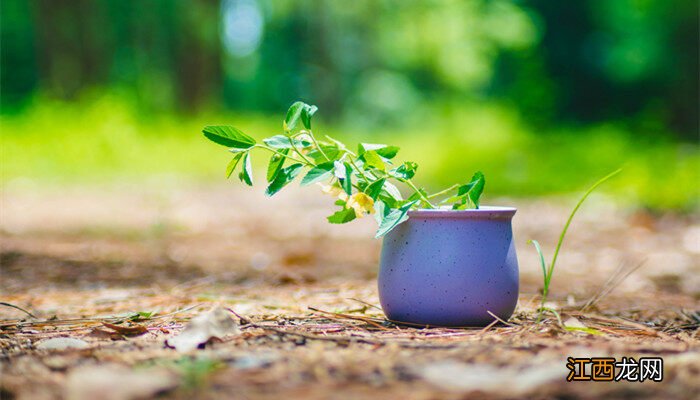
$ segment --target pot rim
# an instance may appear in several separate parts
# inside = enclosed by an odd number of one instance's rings
[[[517,210],[515,207],[493,206],[480,206],[478,209],[454,210],[448,208],[426,209],[409,210],[407,214],[410,218],[427,218],[472,219],[511,219]]]

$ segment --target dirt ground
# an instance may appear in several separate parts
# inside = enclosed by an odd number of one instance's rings
[[[483,328],[453,329],[400,326],[383,320],[375,285],[380,242],[373,239],[373,222],[369,218],[342,226],[327,225],[323,216],[330,214],[332,199],[295,189],[269,200],[258,190],[246,190],[234,185],[113,185],[82,187],[40,188],[19,180],[1,190],[0,358],[2,399],[86,399],[191,398],[214,399],[346,398],[419,399],[496,398],[695,398],[700,390],[700,221],[697,216],[659,215],[619,208],[602,197],[592,197],[574,222],[555,271],[550,307],[559,311],[561,322],[552,314],[535,323],[542,275],[536,255],[526,240],[538,239],[549,257],[573,199],[551,198],[541,200],[497,199],[487,203],[518,206],[514,227],[521,271],[521,296],[512,319]],[[663,382],[567,382],[566,357],[663,357]],[[216,308],[238,324],[198,349],[186,351],[167,347],[195,316],[203,315]]]

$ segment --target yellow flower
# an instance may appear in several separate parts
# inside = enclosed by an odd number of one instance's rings
[[[348,195],[340,188],[336,186],[332,186],[321,184],[323,183],[318,183],[321,187],[323,193],[331,195],[332,197],[336,197],[344,201],[348,201]]]
[[[347,195],[344,190],[336,186],[331,186],[318,183],[321,188],[323,193],[328,194],[341,200],[346,202],[346,206],[353,209],[355,211],[356,217],[360,218],[367,214],[374,214],[374,203],[373,199],[364,193],[360,192],[356,193],[351,196]]]
[[[374,203],[373,199],[364,193],[359,192],[352,195],[347,201],[347,206],[353,208],[357,217],[359,218],[363,217],[365,213],[372,214],[375,212],[374,207]]]

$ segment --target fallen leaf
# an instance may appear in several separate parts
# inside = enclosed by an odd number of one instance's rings
[[[147,326],[139,325],[135,325],[127,326],[117,325],[109,323],[103,322],[103,325],[108,328],[113,330],[118,333],[127,336],[135,336],[144,334],[148,332]]]
[[[123,366],[114,364],[94,365],[75,368],[68,376],[66,386],[66,399],[71,400],[90,400],[94,399],[107,400],[132,400],[149,398],[174,388],[177,386],[177,377],[169,371],[162,369],[141,369],[135,371]]]
[[[93,328],[88,335],[93,338],[101,339],[120,340],[125,340],[125,336],[116,332],[109,330],[98,328]]]
[[[41,342],[37,345],[37,349],[46,350],[55,350],[78,349],[82,349],[88,347],[88,343],[80,339],[73,338],[67,337],[61,337],[57,338],[52,338]]]
[[[183,352],[187,352],[198,348],[205,345],[212,340],[220,339],[228,334],[239,333],[238,324],[231,318],[229,313],[220,307],[216,307],[209,311],[194,317],[180,334],[172,338],[166,340],[166,346],[174,348],[178,351]]]

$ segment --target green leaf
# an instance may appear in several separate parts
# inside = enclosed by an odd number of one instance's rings
[[[455,210],[461,210],[470,209],[469,204],[467,204],[463,197],[459,197],[460,201],[453,204],[452,209]]]
[[[279,149],[292,149],[292,140],[297,148],[304,148],[309,147],[313,144],[309,141],[296,139],[291,139],[290,137],[282,135],[276,135],[262,140],[267,145],[272,148]]]
[[[273,154],[269,162],[267,172],[267,179],[268,183],[273,181],[281,169],[284,163],[286,157],[280,154]],[[290,149],[281,149],[280,153],[287,155]]]
[[[346,148],[346,146],[341,142],[327,135],[324,136],[333,143],[341,150],[345,150]]]
[[[394,208],[398,207],[403,200],[403,198],[400,192],[397,187],[388,181],[385,182],[379,196],[380,199],[389,206]]]
[[[367,170],[365,170],[363,174],[364,175],[355,175],[355,178],[357,182],[360,189],[364,191],[367,185],[379,179],[379,176],[371,171]]]
[[[384,147],[387,145],[379,144],[359,143],[358,145],[358,149],[357,153],[359,157],[360,156],[363,155],[366,151],[371,150],[373,150]]]
[[[243,158],[243,166],[242,170],[239,174],[240,180],[250,186],[253,186],[252,173],[252,167],[251,162],[250,153],[246,152]]]
[[[385,144],[361,143],[357,145],[357,155],[360,156],[369,151],[374,151],[378,155],[383,158],[387,161],[395,157],[399,151],[399,147],[395,146],[389,146]]]
[[[349,222],[356,218],[356,214],[354,209],[350,208],[351,209],[344,209],[336,212],[327,218],[328,222],[335,224],[341,224]]]
[[[390,210],[390,208],[384,201],[380,200],[376,200],[374,205],[375,211],[374,218],[377,223],[378,226],[381,225],[382,221],[386,216]]]
[[[460,204],[456,204],[452,207],[455,209],[474,208],[479,209],[479,199],[483,191],[485,184],[485,175],[479,171],[473,175],[471,180],[469,183],[458,188],[458,196],[462,196],[462,200]]]
[[[147,320],[150,320],[156,313],[153,311],[147,312],[143,311],[139,311],[134,313],[128,317],[129,320],[133,322],[139,322]]]
[[[243,155],[243,153],[236,153],[233,157],[229,162],[226,169],[226,176],[227,180],[231,176],[238,164],[240,160]]]
[[[402,201],[398,201],[394,199],[391,197],[387,196],[382,192],[378,197],[378,199],[385,203],[388,207],[395,208],[401,207]]]
[[[375,150],[380,156],[385,158],[387,159],[391,159],[395,157],[398,152],[400,148],[396,146],[386,146],[386,147]]]
[[[351,165],[347,162],[343,162],[344,177],[342,178],[339,177],[341,186],[348,195],[352,195],[352,169]],[[336,160],[335,164],[340,164],[340,162]],[[336,175],[340,172],[336,172]]]
[[[368,185],[364,190],[364,191],[368,196],[374,200],[377,200],[378,197],[381,192],[386,181],[386,178],[382,178],[380,179],[375,181]]]
[[[243,149],[248,149],[255,145],[256,143],[255,139],[247,135],[238,129],[231,126],[206,126],[203,130],[204,136],[216,143],[230,148]]]
[[[301,114],[305,104],[301,101],[297,101],[290,106],[286,115],[283,125],[285,132],[289,132],[295,128],[301,116]]]
[[[415,162],[407,161],[397,168],[390,171],[395,177],[403,179],[411,179],[415,174],[418,166]]]
[[[304,104],[304,106],[301,113],[301,119],[303,124],[307,129],[311,129],[311,119],[318,109],[315,105],[312,105]]]
[[[536,240],[530,240],[526,243],[532,243],[534,246],[539,257],[540,261],[541,268],[543,273],[544,291],[548,292],[549,287],[549,283],[547,277],[548,275],[546,262],[542,251],[539,242]]]
[[[337,146],[332,145],[318,144],[323,150],[323,154],[317,149],[311,150],[307,155],[307,157],[311,158],[316,164],[320,164],[329,161],[334,161],[338,160],[342,157],[343,153],[339,150]],[[328,159],[325,158],[328,157]]]
[[[274,179],[267,188],[265,192],[267,196],[272,196],[281,190],[281,189],[292,181],[302,172],[303,164],[297,163],[281,169]]]
[[[364,162],[364,168],[366,169],[370,167],[375,168],[382,171],[386,171],[386,166],[383,158],[377,154],[377,152],[373,150],[365,152],[361,157]]]
[[[294,129],[300,120],[307,129],[311,129],[311,119],[318,109],[316,106],[307,104],[298,100],[297,102],[293,103],[288,110],[284,123],[285,132],[288,132]]]
[[[440,204],[455,203],[461,203],[463,199],[463,197],[461,196],[455,195],[440,201]]]
[[[383,144],[378,144],[360,143],[358,146],[358,157],[368,151],[374,151],[380,156],[386,159],[391,159],[396,156],[400,148],[396,146],[391,146]]]
[[[304,177],[301,182],[301,185],[304,186],[317,182],[325,180],[329,178],[333,175],[333,170],[335,166],[333,162],[327,162],[316,166],[310,170]]]
[[[398,225],[408,219],[407,213],[418,201],[412,201],[396,209],[385,207],[382,208],[381,221],[375,236],[377,238],[384,236]],[[375,209],[376,211],[376,204]]]
[[[391,197],[396,200],[400,200],[399,201],[403,200],[403,198],[400,192],[397,187],[388,181],[386,181],[383,188],[386,193]]]

